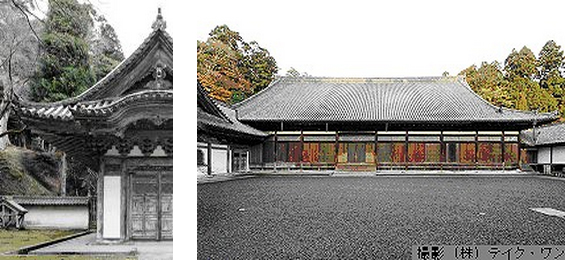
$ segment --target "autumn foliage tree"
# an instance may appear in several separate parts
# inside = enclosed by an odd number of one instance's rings
[[[236,103],[248,97],[266,87],[274,77],[278,70],[275,59],[270,54],[267,49],[261,47],[257,42],[253,41],[249,43],[245,42],[238,32],[233,31],[225,25],[215,27],[209,34],[209,38],[205,41],[197,41],[197,76],[202,85],[207,89],[212,97],[227,103]]]

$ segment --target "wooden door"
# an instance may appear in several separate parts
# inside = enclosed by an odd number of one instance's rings
[[[159,189],[158,182],[158,175],[150,174],[137,173],[132,176],[131,199],[131,210],[130,214],[131,228],[131,237],[134,239],[159,239],[158,224],[159,213],[158,206]]]
[[[158,172],[151,171],[147,172],[138,172],[131,175],[131,208],[129,216],[130,222],[130,233],[132,239],[147,239],[154,240],[173,239],[173,177],[172,172]]]
[[[173,176],[172,172],[170,173],[161,173],[160,180],[161,189],[160,190],[160,198],[161,203],[160,208],[160,224],[161,222],[160,229],[161,235],[160,239],[173,239]]]

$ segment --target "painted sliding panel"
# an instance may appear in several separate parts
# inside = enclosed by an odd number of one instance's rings
[[[501,151],[502,153],[501,144],[499,143],[489,143],[481,142],[480,144],[479,142],[478,161],[481,164],[502,163],[502,156]]]
[[[459,146],[459,161],[457,162],[468,164],[474,164],[475,162],[475,144],[473,143],[460,143]]]
[[[347,162],[357,163],[358,162],[365,162],[366,158],[366,150],[365,143],[347,143]]]
[[[391,156],[392,162],[398,163],[402,163],[405,162],[406,157],[405,156],[405,144],[403,143],[393,143],[392,146]]]
[[[365,148],[365,162],[370,163],[375,163],[375,154],[374,143],[366,143]]]
[[[289,143],[285,143],[279,142],[277,144],[277,155],[276,153],[277,161],[280,162],[288,162],[289,160]]]
[[[300,142],[291,142],[289,143],[288,144],[288,162],[300,162],[301,160],[301,155]]]
[[[378,143],[377,146],[377,150],[378,162],[392,162],[392,143]]]
[[[322,162],[329,163],[333,163],[335,160],[335,144],[333,143],[320,143],[320,152],[319,161]]]
[[[319,143],[305,143],[303,144],[302,161],[304,162],[315,163],[319,162]]]
[[[426,157],[425,154],[425,143],[409,143],[408,146],[408,162],[416,163],[420,162],[424,162]]]
[[[505,144],[505,150],[504,148],[505,156],[504,154],[505,161],[506,163],[510,163],[515,164],[513,163],[518,163],[518,160],[519,148],[517,143],[512,143],[510,144]]]
[[[470,164],[474,164],[475,160],[475,143],[447,143],[447,162],[455,163]]]
[[[346,143],[339,143],[338,152],[338,163],[345,163],[347,162],[348,154],[348,147]]]
[[[438,143],[426,143],[425,146],[425,162],[431,163],[434,162],[440,162],[441,154],[441,145]]]

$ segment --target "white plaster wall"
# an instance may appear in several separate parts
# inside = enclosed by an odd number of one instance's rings
[[[550,148],[548,147],[539,147],[538,150],[538,156],[537,154],[538,159],[537,159],[539,164],[546,164],[550,163],[550,157],[549,159],[550,152]]]
[[[227,151],[225,150],[212,149],[212,171],[215,173],[226,173],[227,171],[227,167],[226,169],[227,163]]]
[[[25,215],[24,222],[24,227],[31,229],[55,228],[56,229],[88,229],[88,221],[89,217],[87,205],[72,206],[68,205],[54,206],[28,205],[23,205],[29,212]]]
[[[104,176],[103,207],[103,230],[102,235],[104,239],[120,239],[121,221],[121,176]]]
[[[565,145],[560,145],[562,146],[557,146],[553,147],[552,155],[553,159],[553,164],[565,164]],[[550,147],[540,147],[538,150],[538,163],[543,164],[549,164],[550,162]]]
[[[562,146],[555,146],[553,149],[553,163],[556,164],[565,164],[565,145],[560,145]]]

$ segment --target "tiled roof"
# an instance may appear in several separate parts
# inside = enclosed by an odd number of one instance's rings
[[[21,205],[80,205],[88,205],[89,197],[74,197],[68,196],[70,197],[54,196],[6,196],[7,198],[12,197],[11,199],[17,203]]]
[[[125,96],[111,99],[98,100],[94,101],[79,102],[75,104],[64,104],[58,103],[52,104],[46,103],[42,105],[36,105],[22,106],[17,108],[24,116],[43,119],[50,119],[64,121],[72,121],[78,116],[104,116],[109,115],[121,107],[133,102],[142,102],[163,100],[172,102],[173,98],[173,91],[169,90],[147,90],[143,91],[137,92]]]
[[[232,132],[249,135],[257,137],[265,137],[268,135],[261,131],[240,122],[237,118],[237,112],[226,105],[218,103],[208,96],[206,91],[197,81],[197,97],[198,101],[197,112],[197,124],[198,130],[204,130],[209,126]]]
[[[565,123],[558,124],[548,125],[536,128],[536,138],[533,138],[533,130],[531,129],[526,130],[522,131],[522,138],[526,144],[534,146],[539,145],[564,144],[565,144]]]
[[[270,86],[253,96],[233,106],[238,110],[238,118],[243,122],[272,121],[297,121],[386,122],[532,122],[537,117],[538,122],[556,120],[557,113],[536,114],[532,112],[514,110],[493,106],[473,92],[463,77],[388,78],[352,78],[282,77],[272,82]]]

